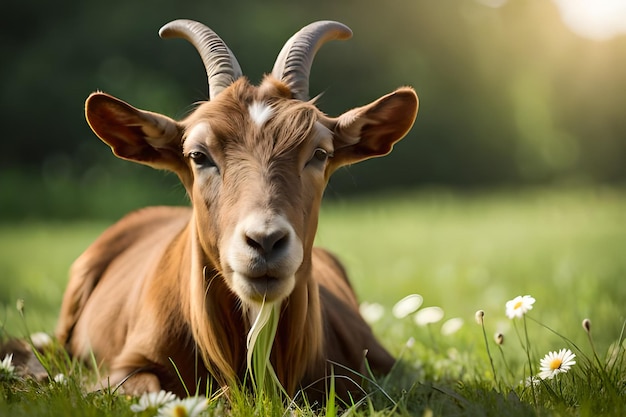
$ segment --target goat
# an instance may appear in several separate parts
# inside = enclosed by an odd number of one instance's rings
[[[342,166],[385,154],[413,127],[419,102],[413,89],[405,86],[368,104],[332,118],[322,113],[308,97],[310,65],[319,47],[329,40],[351,38],[351,30],[339,22],[321,21],[306,26],[288,40],[278,56],[272,72],[255,87],[244,77],[232,52],[217,34],[203,24],[189,20],[176,20],[165,25],[159,33],[162,38],[184,38],[195,46],[207,70],[210,97],[182,121],[139,109],[102,92],[92,93],[86,101],[86,118],[93,132],[120,158],[176,173],[185,188],[192,207],[151,207],[132,212],[110,227],[73,263],[55,335],[73,357],[87,359],[92,355],[107,368],[110,385],[122,384],[124,392],[136,395],[165,388],[182,396],[184,385],[193,392],[201,381],[214,380],[221,388],[241,383],[245,375],[246,335],[263,302],[280,303],[279,324],[271,353],[271,363],[287,394],[292,396],[304,387],[312,398],[324,392],[323,379],[330,374],[330,363],[340,364],[333,371],[337,378],[337,393],[347,399],[359,374],[366,371],[366,359],[374,372],[387,373],[395,360],[379,343],[359,313],[357,299],[340,262],[327,251],[313,246],[323,192],[331,174]]]

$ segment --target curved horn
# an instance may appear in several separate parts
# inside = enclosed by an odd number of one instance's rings
[[[273,76],[287,84],[295,98],[305,101],[309,99],[309,75],[313,59],[317,51],[325,42],[338,39],[342,40],[349,39],[352,35],[352,31],[346,26],[338,22],[330,21],[319,21],[307,25],[290,38],[285,44],[278,56],[272,72]]]
[[[192,43],[199,53],[201,57],[205,67],[208,79],[210,100],[214,99],[220,92],[231,84],[238,78],[242,76],[242,71],[236,59],[233,54],[220,37],[216,33],[206,26],[198,22],[184,19],[180,19],[168,23],[159,30],[159,36],[164,39],[173,38],[182,38]]]

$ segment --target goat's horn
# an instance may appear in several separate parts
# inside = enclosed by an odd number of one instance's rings
[[[192,43],[199,53],[206,69],[208,79],[210,100],[214,99],[220,92],[231,84],[238,78],[242,76],[242,71],[235,57],[225,43],[216,33],[206,26],[201,23],[195,21],[183,19],[179,19],[168,23],[159,30],[159,36],[164,39],[171,38],[182,38]]]
[[[278,55],[272,74],[276,78],[286,83],[290,88],[295,98],[305,101],[309,99],[309,75],[313,59],[317,51],[325,42],[338,39],[342,40],[349,39],[352,35],[352,31],[346,26],[338,22],[330,21],[318,21],[305,26],[288,40]]]

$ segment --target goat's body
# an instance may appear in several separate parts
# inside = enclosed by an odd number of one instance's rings
[[[183,37],[196,46],[206,67],[211,98],[182,121],[139,109],[104,93],[94,93],[86,101],[86,118],[93,130],[118,157],[178,174],[191,202],[191,209],[158,207],[133,212],[106,231],[73,265],[56,334],[74,356],[88,360],[92,354],[98,363],[107,367],[110,385],[123,384],[123,390],[134,395],[166,388],[182,395],[186,390],[204,392],[203,385],[214,379],[213,387],[228,387],[244,382],[248,349],[246,337],[261,309],[268,306],[280,313],[271,353],[271,363],[288,396],[305,387],[310,399],[323,398],[331,371],[336,376],[335,387],[338,395],[348,402],[358,393],[359,373],[364,373],[366,359],[373,371],[388,372],[395,361],[377,341],[359,313],[357,299],[339,262],[327,252],[313,247],[322,195],[332,173],[342,166],[387,154],[412,126],[419,102],[413,89],[404,87],[334,118],[324,115],[308,97],[308,76],[313,56],[324,41],[349,38],[351,31],[339,22],[322,21],[306,26],[286,43],[269,75],[257,87],[248,82],[229,48],[212,30],[197,22],[179,19],[161,28],[162,37]]]
[[[209,373],[197,351],[189,323],[189,283],[191,259],[189,230],[192,211],[186,208],[152,207],[129,214],[109,229],[84,252],[73,265],[69,284],[64,299],[57,334],[72,355],[87,359],[93,354],[98,362],[109,366],[111,384],[117,384],[134,372],[156,375],[146,379],[132,390],[168,389],[181,395],[185,393],[183,385],[195,392],[197,380],[206,383]],[[369,328],[359,315],[357,300],[342,267],[331,254],[315,247],[312,258],[312,275],[314,286],[318,287],[324,337],[323,350],[317,366],[312,366],[296,385],[309,387],[312,395],[323,392],[331,363],[338,363],[333,374],[359,378],[348,370],[364,373],[365,350],[371,367],[380,373],[389,371],[394,360],[375,339]],[[241,381],[245,370],[245,341],[249,323],[234,294],[226,290],[221,298],[233,311],[224,312],[228,322],[230,342],[237,347],[236,363],[232,364]],[[340,391],[354,390],[355,386],[340,379],[338,385]],[[288,334],[287,338],[308,338],[303,328],[301,334]],[[215,275],[209,285],[220,285],[221,279]],[[285,310],[289,309],[289,297],[285,302]]]

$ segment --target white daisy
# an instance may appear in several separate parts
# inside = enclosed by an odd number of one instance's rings
[[[440,330],[442,335],[450,335],[457,332],[463,326],[464,322],[465,321],[461,318],[455,317],[457,318],[452,318],[443,323],[443,324]]]
[[[417,312],[414,316],[414,320],[416,324],[420,326],[424,326],[430,324],[439,322],[444,316],[444,312],[441,308],[436,306],[432,306],[423,309]]]
[[[14,372],[14,367],[12,364],[13,354],[7,354],[4,359],[0,362],[0,374],[4,374],[8,376],[12,376]]]
[[[359,308],[361,315],[365,321],[371,324],[375,323],[383,317],[385,310],[383,306],[377,303],[362,302]]]
[[[61,385],[67,384],[67,379],[63,373],[59,373],[55,375],[53,379],[53,382]]]
[[[507,301],[506,306],[506,315],[511,319],[516,317],[520,318],[526,313],[533,308],[533,304],[535,303],[535,299],[529,295],[525,295],[523,296],[518,296],[511,300]]]
[[[540,373],[537,375],[542,379],[551,379],[558,374],[566,372],[576,363],[574,359],[577,356],[568,349],[562,349],[558,352],[554,351],[547,354],[540,362]]]
[[[397,302],[394,306],[392,310],[393,315],[397,318],[401,319],[416,311],[422,305],[423,301],[423,297],[418,294],[410,294]]]
[[[520,381],[520,384],[522,384],[526,387],[537,386],[541,384],[541,378],[540,378],[537,376],[528,376],[524,381]]]
[[[41,350],[51,346],[53,342],[51,336],[46,333],[42,332],[38,332],[31,334],[30,339],[32,344],[36,349]]]
[[[170,402],[178,398],[173,393],[162,390],[158,392],[149,392],[145,393],[139,398],[139,402],[130,406],[132,412],[139,413],[148,409],[157,409]]]
[[[208,400],[204,397],[194,396],[196,397],[190,397],[183,399],[176,399],[170,402],[169,402],[159,409],[158,416],[165,417],[198,417],[208,406]]]

